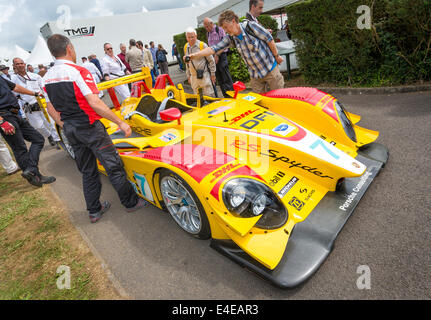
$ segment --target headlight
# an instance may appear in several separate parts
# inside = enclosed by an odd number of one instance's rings
[[[260,216],[261,217],[255,226],[266,229],[275,229],[281,227],[286,223],[288,216],[288,212],[277,196],[273,193],[271,189],[262,183],[255,180],[244,178],[231,179],[224,187],[223,192],[223,200],[225,205],[231,213],[246,218]]]
[[[357,139],[356,134],[354,130],[353,125],[348,117],[342,104],[338,101],[336,101],[335,104],[336,109],[340,117],[342,124],[343,128],[347,135],[352,141],[357,142]]]

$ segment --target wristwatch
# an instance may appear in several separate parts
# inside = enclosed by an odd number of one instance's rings
[[[39,96],[39,93],[38,92],[34,92],[34,96],[37,97]]]

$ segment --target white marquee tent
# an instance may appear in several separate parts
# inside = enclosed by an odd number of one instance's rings
[[[3,59],[1,63],[2,64],[4,64],[10,67],[12,66],[13,59],[16,58],[20,58],[24,60],[25,61],[29,58],[30,54],[29,52],[17,45],[15,45],[12,54],[10,54],[10,56]]]
[[[40,64],[47,65],[48,65],[52,62],[54,62],[54,60],[49,50],[45,40],[39,35],[37,39],[36,43],[32,51],[31,50],[31,55],[26,59],[24,60],[26,63],[35,67]]]

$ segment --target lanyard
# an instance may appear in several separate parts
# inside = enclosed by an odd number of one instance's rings
[[[21,80],[22,81],[26,84],[27,84],[27,81],[35,81],[37,80],[32,80],[28,74],[26,73],[25,72],[25,76],[19,75],[21,74],[16,74]],[[27,78],[25,77],[26,75],[27,77]]]

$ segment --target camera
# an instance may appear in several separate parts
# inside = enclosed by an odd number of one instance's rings
[[[185,56],[185,62],[187,63],[191,61],[191,60],[190,56]]]
[[[204,70],[200,69],[197,69],[196,72],[197,79],[203,79],[204,77]]]

